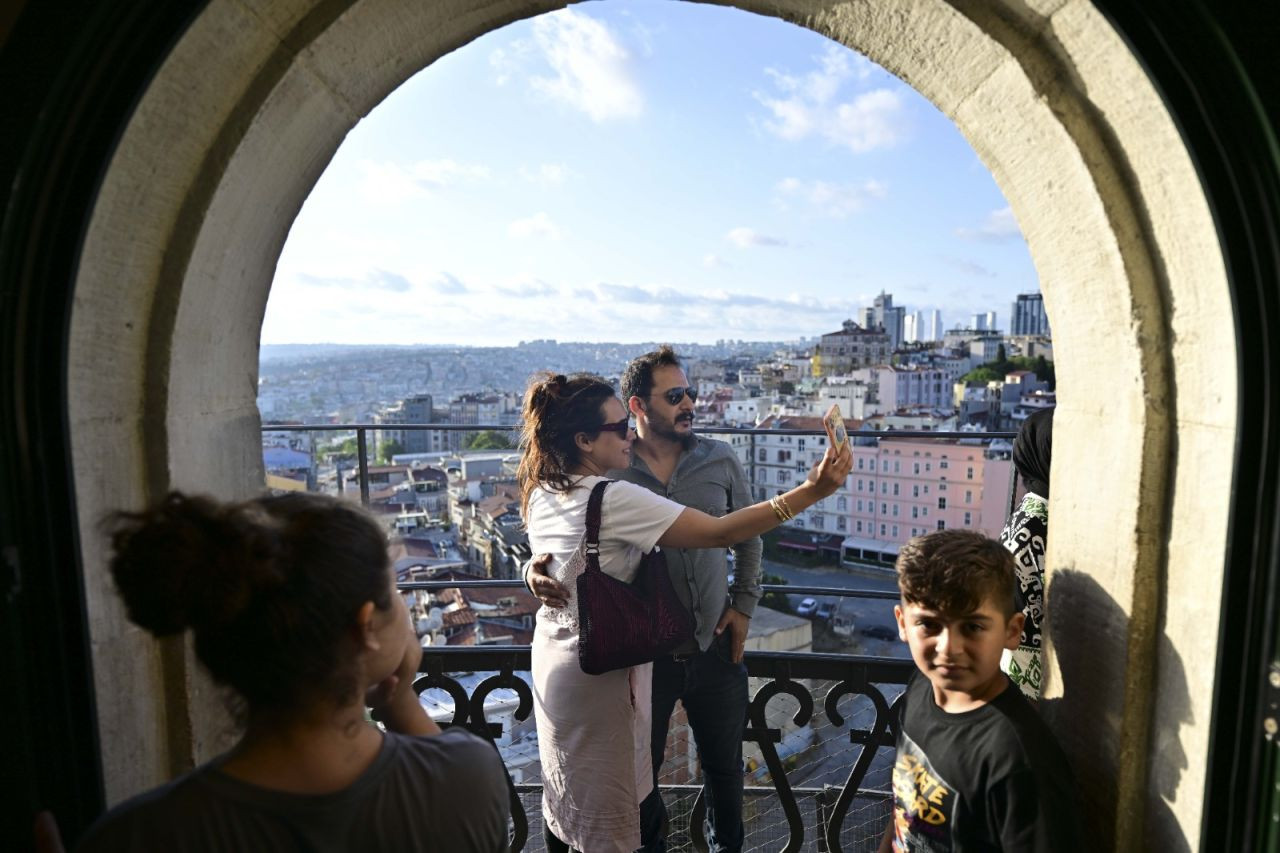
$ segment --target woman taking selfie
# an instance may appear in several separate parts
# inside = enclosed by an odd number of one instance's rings
[[[610,385],[594,375],[548,376],[535,379],[526,392],[523,410],[522,460],[518,474],[532,553],[552,555],[547,572],[569,591],[564,606],[540,608],[532,648],[532,673],[543,786],[544,835],[549,851],[630,852],[641,846],[639,804],[653,788],[650,748],[650,663],[588,676],[579,663],[579,615],[574,583],[585,567],[586,512],[590,495],[609,469],[627,469],[632,436],[628,413]],[[837,450],[830,447],[803,484],[781,496],[717,518],[683,506],[628,482],[613,482],[603,491],[597,560],[604,573],[630,583],[644,553],[658,546],[677,548],[725,547],[767,531],[840,488],[852,466],[852,454],[845,443]]]
[[[247,850],[498,851],[507,849],[508,788],[501,760],[492,745],[458,728],[442,733],[426,714],[411,686],[422,654],[402,597],[395,589],[383,532],[360,508],[324,496],[298,493],[228,504],[174,492],[148,512],[116,514],[110,521],[113,552],[110,569],[131,620],[160,638],[193,630],[195,654],[217,682],[232,689],[244,734],[233,749],[175,781],[126,802],[99,820],[84,839],[80,850],[242,851]],[[365,719],[366,698],[386,727],[385,733]]]

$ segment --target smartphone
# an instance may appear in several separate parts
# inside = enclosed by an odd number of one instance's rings
[[[838,453],[848,441],[847,433],[843,418],[838,403],[835,403],[824,417],[823,421],[834,449]]]

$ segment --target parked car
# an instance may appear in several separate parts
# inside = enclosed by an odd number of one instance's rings
[[[814,614],[818,605],[816,599],[811,597],[805,597],[796,608],[796,614],[802,616],[810,616]]]
[[[824,601],[819,604],[816,611],[817,618],[824,620],[829,620],[835,612],[836,607],[835,603],[828,601]]]
[[[874,639],[889,641],[899,639],[899,635],[897,630],[888,626],[872,624],[861,628],[860,633],[864,636]]]

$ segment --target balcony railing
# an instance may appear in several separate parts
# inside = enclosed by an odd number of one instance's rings
[[[746,662],[751,688],[744,739],[746,851],[875,852],[889,818],[896,704],[914,667],[909,658],[802,651],[747,651]],[[512,778],[512,850],[542,851],[541,789],[531,687],[525,677],[531,668],[529,645],[438,646],[426,646],[416,690],[442,725],[461,725],[495,743],[503,755]],[[671,819],[668,850],[707,850],[702,824],[705,811],[694,745],[679,708],[673,720],[660,785]],[[389,428],[375,423],[332,425],[265,425],[264,431],[355,433],[361,500],[369,504],[368,432]],[[885,600],[886,610],[897,595],[895,590],[765,584],[764,593]],[[905,438],[985,440],[1013,438],[1013,433],[891,431],[850,433],[855,442]],[[427,580],[399,583],[402,592],[478,587],[524,588],[518,580]],[[711,436],[749,435],[752,460],[758,435],[822,435],[818,431],[716,427],[700,431]],[[511,425],[395,424],[392,430],[512,431]],[[1007,483],[1010,508],[1014,489]]]
[[[914,667],[910,659],[826,653],[748,651],[745,658],[752,689],[743,741],[751,754],[747,767],[744,805],[747,851],[875,851],[889,817],[895,705]],[[512,757],[536,758],[536,733],[522,724],[530,720],[534,699],[528,682],[519,676],[530,669],[529,646],[428,647],[415,688],[431,707],[452,706],[452,716],[436,715],[444,725],[462,725],[500,746],[512,775],[513,850],[542,850],[541,789],[534,763]],[[705,806],[696,772],[688,772],[693,749],[686,724],[674,718],[660,787],[672,822],[668,850],[708,850],[702,827]],[[894,591],[766,585],[764,591],[896,600]],[[474,586],[522,586],[517,581],[446,581],[407,582],[400,587],[405,591]],[[509,695],[495,722],[491,699],[504,690]],[[448,696],[446,702],[432,701],[433,690]],[[463,678],[480,679],[468,690]]]

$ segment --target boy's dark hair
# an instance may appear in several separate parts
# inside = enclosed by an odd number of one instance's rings
[[[624,406],[628,405],[630,398],[634,396],[647,401],[653,389],[653,374],[656,369],[669,366],[680,367],[681,363],[671,345],[663,345],[657,350],[649,352],[635,358],[627,366],[620,381],[620,393]]]
[[[956,529],[938,531],[911,539],[901,549],[896,564],[899,588],[903,601],[923,606],[950,616],[959,616],[976,611],[989,596],[1008,618],[1014,613],[1015,564],[1012,555],[1001,543],[975,531]]]

